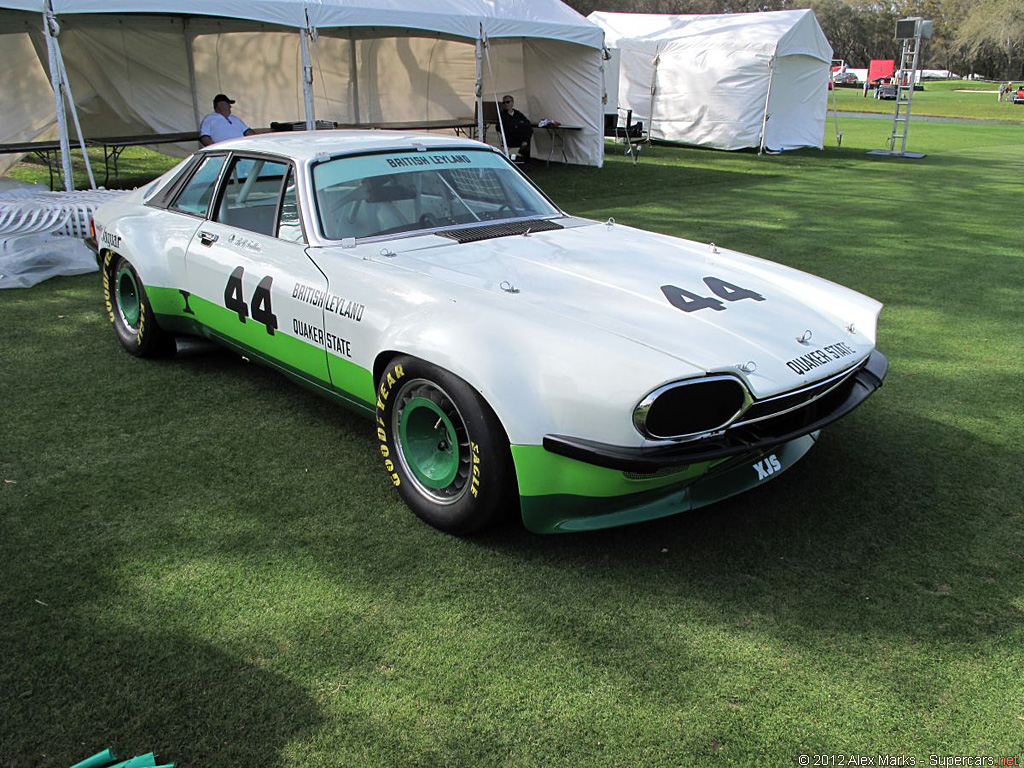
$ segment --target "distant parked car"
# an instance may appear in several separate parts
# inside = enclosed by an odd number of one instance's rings
[[[883,83],[876,86],[874,93],[874,98],[882,100],[897,100],[897,86],[892,83]]]
[[[1013,94],[1012,101],[1015,104],[1024,104],[1024,85],[1023,85],[1015,90]]]
[[[849,72],[843,72],[841,73],[835,73],[832,79],[835,85],[841,87],[855,87],[859,81],[855,73]]]

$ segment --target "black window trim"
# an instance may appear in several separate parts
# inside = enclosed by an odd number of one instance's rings
[[[221,166],[218,176],[213,185],[214,192],[204,214],[199,214],[174,207],[184,189],[202,166],[204,162],[198,162],[196,166],[173,196],[171,201],[167,206],[166,210],[195,218],[199,218],[203,220],[209,220],[212,201],[216,199],[218,191],[222,183],[224,174],[231,156],[231,152],[203,152],[196,155],[204,160],[217,157],[225,157],[225,163]]]
[[[203,154],[195,153],[185,161],[181,169],[163,187],[143,203],[148,206],[161,209],[168,209],[171,200],[175,199],[182,186],[191,178],[201,161]]]
[[[216,193],[211,201],[211,205],[207,210],[206,220],[255,235],[265,236],[305,247],[309,247],[309,241],[302,215],[296,165],[292,159],[271,153],[248,151],[231,151],[218,179]],[[270,235],[265,235],[240,227],[215,220],[213,216],[226,192],[228,169],[233,167],[235,160],[239,158],[274,162],[283,164],[287,169],[282,180],[282,185],[275,208],[275,226],[274,233]],[[281,238],[277,234],[280,221],[280,215],[283,205],[283,200],[289,175],[295,178],[297,210],[303,235],[304,242],[299,243]]]

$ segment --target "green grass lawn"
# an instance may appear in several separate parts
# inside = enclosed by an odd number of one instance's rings
[[[466,541],[436,533],[406,510],[384,475],[370,424],[233,355],[203,346],[160,363],[137,360],[122,352],[101,309],[98,275],[56,279],[30,289],[0,291],[5,332],[0,364],[0,764],[63,767],[108,745],[127,755],[152,750],[181,766],[503,766],[796,765],[799,753],[890,754],[1005,755],[1024,752],[1024,384],[1021,348],[1024,267],[1019,232],[1022,127],[931,123],[912,127],[910,146],[929,155],[918,162],[869,157],[889,133],[882,121],[846,119],[843,147],[773,156],[655,147],[636,166],[612,153],[604,169],[538,168],[537,181],[568,210],[752,252],[840,282],[885,301],[878,344],[892,363],[884,388],[853,415],[831,427],[801,464],[762,488],[695,513],[597,534],[540,537],[512,527]]]
[[[1008,99],[998,102],[998,83],[991,83],[968,81],[924,81],[924,91],[915,91],[911,104],[912,116],[930,116],[1019,122],[1024,123],[1024,105],[1015,105]],[[861,88],[843,88],[835,90],[838,109],[844,111],[880,113],[893,115],[895,102],[874,99],[872,90],[865,99]],[[829,108],[832,104],[830,95]]]
[[[181,159],[159,154],[144,147],[126,147],[120,157],[116,177],[111,166],[110,176],[105,185],[107,189],[132,189],[153,179],[172,167]],[[45,186],[50,185],[50,174],[45,164],[37,157],[28,155],[8,172],[10,176]],[[88,189],[90,184],[80,149],[72,149],[72,166],[76,189]],[[98,185],[104,186],[105,170],[102,150],[89,149],[89,158],[95,180]],[[59,166],[54,175],[55,189],[64,189]]]

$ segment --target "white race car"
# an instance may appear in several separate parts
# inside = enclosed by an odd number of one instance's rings
[[[499,152],[472,140],[410,133],[332,131],[249,137],[206,147],[157,180],[100,208],[93,223],[107,309],[120,342],[134,355],[149,356],[172,351],[175,335],[203,335],[277,369],[373,418],[384,469],[406,503],[427,523],[457,535],[477,531],[514,509],[532,532],[596,529],[651,519],[709,504],[760,484],[789,468],[812,447],[820,429],[851,411],[882,384],[888,361],[874,348],[879,302],[805,273],[725,249],[565,214]]]

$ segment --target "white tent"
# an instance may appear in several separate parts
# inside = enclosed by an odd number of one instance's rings
[[[43,19],[49,12],[86,137],[195,131],[217,92],[238,100],[234,111],[255,128],[278,122],[325,120],[348,123],[474,119],[481,114],[480,102],[511,92],[519,108],[535,121],[546,118],[583,128],[563,134],[567,162],[600,166],[603,161],[602,114],[602,30],[557,0],[384,0],[0,0],[0,66],[17,56],[19,77],[15,87],[0,85],[0,114],[25,115],[18,123],[0,122],[0,144],[54,135],[54,97],[47,87],[49,55]],[[546,154],[551,136],[544,130],[535,132],[536,153]],[[194,145],[177,147],[178,155],[194,149]],[[46,106],[50,120],[40,120]]]
[[[827,87],[832,50],[811,9],[757,13],[712,15],[657,15],[593,12],[588,18],[606,30],[606,44],[619,52],[618,107],[633,110],[633,116],[648,126],[652,138],[731,150],[752,147],[777,150],[804,147],[822,148],[827,104]]]

